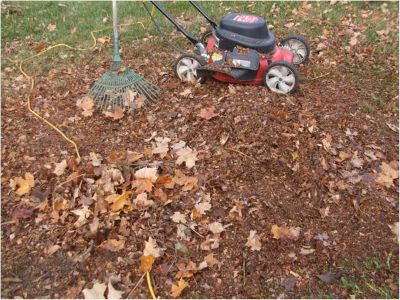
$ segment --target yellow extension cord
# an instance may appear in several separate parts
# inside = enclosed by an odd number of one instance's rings
[[[112,28],[112,26],[101,29],[91,31],[90,33],[93,40],[93,45],[88,48],[73,47],[69,45],[63,43],[54,45],[49,47],[34,55],[20,61],[11,61],[17,65],[20,71],[26,78],[30,80],[30,90],[26,99],[28,110],[35,116],[53,129],[57,132],[67,141],[74,146],[77,158],[79,159],[81,158],[77,144],[70,138],[68,137],[55,125],[36,112],[32,109],[30,96],[35,85],[35,82],[33,76],[28,75],[23,68],[23,64],[28,61],[36,57],[38,57],[51,50],[57,48],[64,47],[71,50],[80,51],[87,51],[95,48],[97,44],[96,36],[93,34]],[[146,278],[149,291],[153,299],[157,299],[154,292],[152,285],[150,274],[149,272],[146,272]],[[119,25],[119,27],[123,27],[138,24],[142,26],[144,30],[149,27],[151,23],[151,17],[149,17],[146,27],[142,22],[137,22]],[[154,11],[154,5],[152,8],[151,15],[153,15]]]

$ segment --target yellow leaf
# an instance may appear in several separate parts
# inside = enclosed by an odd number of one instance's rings
[[[180,296],[183,290],[188,286],[187,281],[186,283],[184,279],[180,279],[177,285],[172,284],[171,291],[171,293],[172,297],[176,298]]]
[[[143,272],[149,272],[152,268],[152,266],[155,260],[155,257],[151,255],[145,256],[144,254],[140,259],[140,270]]]
[[[25,173],[25,178],[18,177],[15,182],[18,187],[17,191],[16,189],[16,194],[20,196],[27,194],[30,192],[31,188],[35,186],[34,178],[32,174],[30,173]]]
[[[129,205],[130,204],[129,201],[127,201],[131,192],[124,191],[121,195],[119,194],[115,194],[108,196],[107,196],[105,200],[110,204],[112,203],[111,208],[111,210],[115,212],[121,210],[125,205]]]

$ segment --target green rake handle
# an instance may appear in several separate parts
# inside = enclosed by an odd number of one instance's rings
[[[119,63],[117,62],[121,62],[121,57],[119,51],[119,40],[118,29],[117,10],[117,2],[116,0],[112,0],[112,5],[113,21],[113,25],[114,45],[114,56],[113,61]]]

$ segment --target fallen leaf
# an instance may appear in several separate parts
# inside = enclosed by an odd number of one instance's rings
[[[98,38],[97,41],[102,44],[104,44],[110,42],[111,38],[110,36],[105,36]]]
[[[197,188],[198,183],[198,179],[196,177],[192,176],[186,176],[183,172],[179,170],[175,170],[175,177],[173,178],[174,182],[184,187],[181,189],[184,191],[189,191],[195,188]]]
[[[31,207],[24,203],[19,203],[14,209],[12,213],[12,219],[15,220],[27,219],[31,217],[33,213],[33,207]]]
[[[392,165],[385,163],[387,162],[382,162],[380,169],[381,169],[376,180],[377,183],[388,188],[392,186],[393,185],[393,181],[399,177],[399,173],[398,169],[395,169],[390,166]]]
[[[354,155],[350,161],[350,163],[351,163],[353,167],[361,169],[363,165],[363,160],[356,155],[355,156]]]
[[[179,150],[175,153],[178,155],[178,160],[177,158],[176,164],[181,165],[184,161],[187,168],[190,169],[194,166],[196,161],[198,160],[197,157],[197,153],[190,148],[191,147],[186,146],[186,147]]]
[[[96,167],[100,166],[102,163],[102,158],[100,154],[97,154],[93,152],[90,152],[89,155],[90,158],[93,166]]]
[[[213,105],[212,107],[206,108],[201,109],[199,115],[202,118],[207,120],[211,120],[213,118],[218,116],[219,115],[215,113],[215,108]]]
[[[78,218],[74,225],[76,228],[80,227],[85,224],[87,223],[87,218],[90,216],[91,212],[89,208],[89,207],[84,205],[82,208],[74,210],[71,212],[78,216]]]
[[[300,254],[304,255],[308,255],[314,253],[315,251],[315,249],[307,247],[302,247],[300,251]]]
[[[135,172],[135,177],[137,178],[144,179],[148,179],[152,182],[154,183],[157,179],[158,175],[157,174],[157,168],[150,168],[147,167],[140,169]]]
[[[129,163],[133,163],[141,159],[144,155],[140,153],[127,150],[126,157],[126,161]]]
[[[151,168],[145,167],[135,172],[135,178],[136,178],[132,183],[132,187],[136,189],[136,194],[141,194],[145,192],[151,192],[153,188],[153,183],[156,182],[158,176],[157,173],[157,168]]]
[[[273,233],[273,237],[274,239],[293,240],[297,240],[299,236],[300,232],[300,227],[288,227],[290,228],[283,226],[284,227],[280,227],[276,225],[272,225],[271,230],[272,235]]]
[[[152,268],[152,266],[156,258],[151,255],[147,256],[144,255],[140,257],[140,271],[143,272],[149,272]]]
[[[151,237],[150,236],[148,241],[145,241],[145,248],[143,252],[143,255],[146,256],[152,256],[155,258],[157,258],[161,256],[162,255],[162,251],[157,245],[156,241]]]
[[[207,236],[206,240],[200,244],[200,247],[201,249],[206,251],[216,249],[219,247],[219,237],[215,236],[213,237]]]
[[[137,108],[142,108],[145,104],[146,98],[142,95],[141,95],[136,99],[135,98],[134,103],[136,107]]]
[[[186,89],[178,95],[185,96],[189,96],[187,95],[191,94],[191,90],[192,89],[188,88]]]
[[[119,211],[123,209],[125,205],[130,205],[129,197],[131,193],[132,192],[123,191],[123,193],[121,194],[113,194],[106,197],[105,200],[107,203],[111,204],[110,209],[115,212]]]
[[[23,178],[19,177],[15,179],[15,183],[18,188],[17,187],[16,193],[17,195],[22,196],[29,193],[31,189],[35,186],[34,178],[32,174],[30,173],[25,173],[25,178]]]
[[[114,288],[111,283],[109,280],[108,287],[107,299],[122,299],[123,291],[119,291],[115,289]]]
[[[85,299],[105,299],[104,294],[105,291],[107,287],[106,284],[97,282],[96,281],[91,289],[85,288],[82,292],[84,295]]]
[[[212,206],[211,206],[210,202],[203,202],[199,203],[195,205],[195,209],[201,214],[205,214],[207,213],[205,212],[210,210]]]
[[[168,199],[167,194],[160,188],[156,188],[154,192],[154,196],[158,198],[163,202],[167,202]]]
[[[186,224],[186,216],[180,212],[176,211],[171,217],[172,221],[176,223],[181,223]]]
[[[58,176],[60,176],[64,173],[67,166],[67,163],[65,159],[63,160],[59,163],[57,163],[55,164],[55,168],[53,172],[55,174]]]
[[[388,225],[393,234],[395,234],[396,237],[393,240],[397,242],[398,244],[399,242],[399,222],[396,222],[391,225]]]
[[[326,273],[321,275],[317,275],[318,278],[322,281],[326,283],[331,283],[337,280],[342,276],[343,272],[339,270],[338,272],[331,274],[333,273]]]
[[[155,205],[155,203],[153,200],[149,200],[147,197],[147,193],[140,193],[142,194],[138,194],[136,198],[132,201],[133,206],[138,209],[141,209],[150,207]]]
[[[84,98],[78,100],[76,104],[79,107],[83,110],[82,115],[86,117],[91,116],[93,115],[94,109],[94,104],[95,106],[93,99],[92,99],[88,97],[84,97]]]
[[[115,120],[123,119],[125,110],[122,108],[118,107],[116,108],[115,108],[113,112],[107,111],[104,112],[105,116],[113,118]]]
[[[171,149],[175,151],[176,151],[185,147],[186,146],[186,142],[182,141],[180,141],[176,143],[171,146]]]
[[[47,29],[52,32],[53,31],[57,30],[56,29],[56,25],[54,24],[48,24]]]
[[[261,246],[260,237],[257,235],[255,230],[251,230],[249,236],[245,245],[251,248],[252,251],[259,251],[261,250]]]
[[[53,245],[51,246],[45,250],[45,253],[50,256],[51,255],[58,251],[61,247],[60,245]]]
[[[175,298],[179,297],[184,289],[189,286],[188,285],[186,281],[185,283],[185,280],[181,278],[178,283],[178,285],[172,284],[171,290],[171,294],[173,298]]]
[[[156,147],[152,149],[152,153],[155,154],[160,154],[160,158],[164,158],[169,150],[169,146],[168,143],[172,140],[168,138],[163,138],[157,137],[156,139],[155,137],[156,143]]]
[[[112,252],[116,252],[121,250],[124,249],[125,245],[125,240],[122,240],[110,239],[102,242],[99,247],[105,249],[106,249]]]
[[[221,266],[221,262],[219,261],[215,258],[213,253],[211,253],[205,257],[204,260],[207,264],[207,266],[211,267],[211,268],[216,265],[218,265],[219,268]]]
[[[209,232],[210,231],[214,234],[219,234],[223,232],[225,230],[223,225],[221,223],[217,222],[214,222],[208,225]]]

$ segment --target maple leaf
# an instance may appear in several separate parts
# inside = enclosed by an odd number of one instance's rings
[[[150,181],[154,183],[157,179],[158,175],[157,174],[157,169],[156,167],[152,168],[145,167],[145,168],[140,169],[135,172],[135,176],[136,178],[147,179],[152,180]]]
[[[95,282],[92,288],[91,289],[85,288],[82,292],[84,295],[85,299],[105,299],[104,294],[105,291],[107,287],[104,283]]]
[[[219,240],[218,236],[214,236],[214,237],[207,236],[207,237],[206,241],[205,241],[200,244],[200,249],[208,251],[208,250],[217,249],[219,246]]]
[[[171,290],[171,294],[173,298],[176,298],[180,296],[183,290],[187,287],[188,287],[188,283],[183,279],[181,278],[178,283],[178,285],[172,284]]]
[[[213,118],[218,116],[219,115],[215,113],[215,108],[213,105],[212,107],[206,108],[201,109],[199,115],[200,117],[204,119],[209,120]]]
[[[35,186],[34,178],[32,174],[30,173],[25,173],[25,178],[23,178],[19,177],[15,179],[15,184],[18,188],[17,187],[16,193],[17,195],[22,196],[29,193],[31,189]]]
[[[198,180],[196,177],[186,176],[183,172],[179,170],[175,170],[175,173],[174,182],[184,187],[181,189],[184,191],[189,191],[197,187],[198,181]]]
[[[125,110],[119,107],[116,107],[113,112],[107,111],[104,112],[105,116],[113,118],[115,120],[123,119]]]
[[[162,251],[157,245],[156,241],[151,237],[149,237],[148,241],[145,241],[145,247],[143,252],[143,256],[152,256],[155,258],[159,257],[162,255]]]
[[[156,140],[156,146],[152,151],[153,154],[160,154],[160,158],[164,158],[169,150],[169,148],[168,143],[172,140],[168,138],[162,138],[158,137],[154,139]]]
[[[252,251],[260,251],[261,249],[261,245],[260,238],[257,234],[255,230],[251,230],[249,234],[249,236],[245,245],[251,248]]]
[[[186,224],[186,216],[180,212],[176,211],[171,217],[172,221],[176,223],[181,223]]]
[[[300,232],[300,227],[290,227],[290,228],[283,226],[284,227],[280,227],[276,225],[272,225],[271,230],[272,235],[273,233],[273,238],[276,239],[293,240],[297,240],[299,236]]]
[[[99,247],[102,248],[106,249],[112,252],[116,252],[121,250],[124,249],[125,245],[125,241],[124,240],[108,239],[110,240],[105,240],[105,241],[101,243]]]
[[[151,255],[145,256],[144,254],[140,259],[140,271],[145,272],[149,272],[152,268],[152,266],[155,260],[155,257]]]
[[[157,173],[157,168],[149,168],[145,167],[135,172],[135,178],[137,179],[132,182],[132,187],[136,189],[136,193],[139,194],[146,192],[151,192],[153,188],[153,183],[156,182],[158,176]]]
[[[138,195],[137,196],[133,201],[133,206],[138,209],[143,208],[145,208],[150,207],[155,205],[155,202],[152,200],[148,200],[147,197],[147,193],[142,193]]]
[[[130,192],[125,191],[121,194],[113,194],[106,197],[105,199],[107,203],[111,204],[111,210],[115,212],[119,211],[123,209],[125,205],[130,205],[129,199],[129,195],[132,193]]]
[[[198,160],[197,157],[197,153],[190,148],[191,147],[186,146],[186,147],[179,150],[175,153],[178,155],[178,160],[177,158],[176,164],[181,165],[184,161],[187,168],[190,169],[196,164],[194,163]]]
[[[398,169],[394,169],[391,165],[386,163],[387,162],[382,162],[380,169],[382,169],[381,170],[376,180],[377,183],[388,188],[392,186],[395,179],[399,178],[399,173]]]
[[[153,182],[152,184],[151,180],[145,179],[137,179],[133,181],[132,182],[132,188],[134,188],[136,194],[141,194],[147,192],[151,192],[153,188]]]
[[[59,163],[57,163],[55,164],[55,168],[53,172],[55,174],[58,176],[60,176],[64,173],[67,166],[67,163],[65,159],[63,160]]]
[[[56,25],[54,24],[48,24],[47,29],[52,32],[53,31],[57,30],[56,29]]]
[[[214,222],[208,225],[208,229],[214,234],[218,234],[223,232],[225,230],[223,225],[221,223],[217,222]]]
[[[219,269],[222,263],[215,258],[213,253],[211,253],[205,257],[203,261],[203,262],[200,263],[198,269],[201,270],[207,267],[211,267],[211,269],[214,265],[218,265]]]

